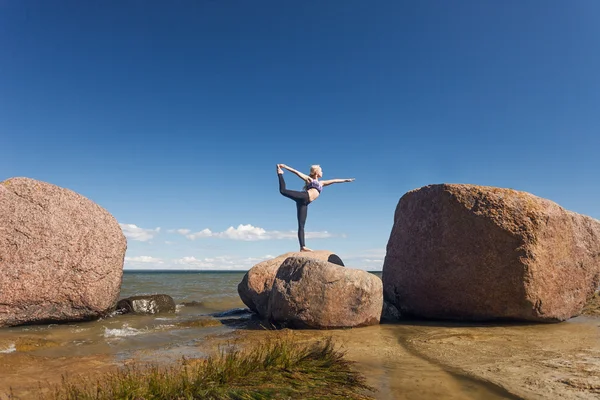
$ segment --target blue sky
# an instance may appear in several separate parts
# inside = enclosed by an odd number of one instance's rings
[[[599,194],[600,143],[600,1],[357,1],[353,0],[305,1],[196,0],[192,1],[30,1],[0,0],[0,180],[23,175],[71,189],[97,202],[117,218],[128,238],[126,269],[159,268],[246,269],[263,258],[297,250],[295,204],[278,193],[275,163],[284,163],[307,173],[310,164],[321,164],[325,179],[354,177],[356,182],[326,187],[321,197],[308,207],[307,246],[335,251],[351,267],[380,270],[397,202],[406,191],[432,183],[467,183],[515,188],[550,199],[571,210],[600,218]],[[286,172],[288,187],[300,190],[302,181]]]

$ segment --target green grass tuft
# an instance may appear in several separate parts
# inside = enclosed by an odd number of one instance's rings
[[[372,399],[369,393],[374,390],[365,384],[364,378],[352,368],[352,363],[344,358],[344,353],[336,349],[331,339],[310,344],[299,344],[290,339],[271,339],[248,350],[221,351],[218,356],[205,359],[184,360],[175,366],[167,367],[131,365],[102,376],[95,380],[81,380],[74,382],[64,378],[61,384],[53,388],[50,394],[43,397],[58,400],[96,400],[119,399],[127,400],[194,399],[229,399],[234,400],[259,399]]]

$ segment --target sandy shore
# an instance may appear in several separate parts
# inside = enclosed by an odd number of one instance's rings
[[[600,318],[580,317],[565,323],[542,326],[537,325],[509,326],[456,327],[452,328],[432,329],[408,340],[406,344],[416,352],[431,360],[470,376],[490,382],[520,397],[528,399],[600,399]]]
[[[540,399],[600,399],[600,318],[583,316],[558,324],[485,325],[438,323],[418,321],[378,325],[364,328],[323,331],[304,330],[296,331],[284,330],[278,331],[264,330],[257,321],[240,322],[237,330],[226,334],[210,335],[189,346],[174,343],[159,350],[143,349],[133,352],[126,362],[138,361],[164,364],[175,361],[183,355],[190,357],[194,353],[200,357],[214,353],[224,346],[246,347],[272,336],[291,335],[296,341],[310,341],[332,337],[358,369],[366,376],[368,384],[376,388],[374,397],[381,400],[392,399],[417,399],[422,400],[445,399],[455,400]],[[0,399],[4,399],[12,386],[22,399],[37,398],[38,381],[59,383],[63,374],[89,376],[106,371],[125,362],[106,354],[89,355],[78,357],[52,357],[36,356],[23,347],[23,351],[0,355]]]
[[[562,323],[544,324],[485,325],[420,322],[381,325],[365,328],[329,331],[295,331],[291,333],[299,340],[311,340],[331,336],[347,353],[348,358],[356,362],[356,366],[367,378],[370,385],[378,389],[374,396],[378,399],[558,399],[600,399],[600,318],[583,316]],[[268,333],[259,331],[240,331],[240,337],[249,342],[262,339]]]

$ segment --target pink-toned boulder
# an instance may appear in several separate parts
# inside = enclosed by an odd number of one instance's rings
[[[356,327],[379,324],[383,306],[383,289],[381,279],[375,275],[362,270],[346,268],[324,261],[302,257],[288,257],[278,270],[269,296],[268,309],[268,317],[272,322],[282,324],[292,328],[330,329],[335,328]]]
[[[385,299],[397,307],[402,315],[439,319],[483,320],[510,319],[546,322],[561,321],[580,314],[588,299],[592,296],[600,281],[600,221],[564,209],[555,203],[528,193],[508,189],[458,184],[430,185],[408,192],[400,200],[396,208],[393,228],[388,242],[382,275]]]
[[[254,312],[264,317],[267,315],[268,298],[277,271],[282,264],[288,257],[297,256],[308,257],[319,260],[327,261],[342,266],[344,265],[339,256],[327,250],[318,250],[310,252],[290,252],[262,262],[252,267],[246,274],[238,286],[238,293],[241,299],[248,308]]]
[[[26,178],[12,178],[0,183],[0,327],[26,324],[94,319],[107,313],[115,306],[119,295],[126,244],[126,240],[116,220],[107,211],[88,199],[72,191],[47,183]]]

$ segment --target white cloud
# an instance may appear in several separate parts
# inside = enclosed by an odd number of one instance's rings
[[[126,257],[125,262],[126,268],[131,270],[140,269],[187,270],[246,270],[263,261],[277,256],[268,254],[261,257],[244,257],[228,255],[205,257],[199,257],[196,255],[190,255],[172,259],[157,258],[150,256],[144,256]],[[373,271],[381,271],[384,259],[385,249],[374,249],[362,251],[352,254],[339,254],[346,266],[352,268]]]
[[[160,227],[153,229],[145,229],[137,226],[133,224],[125,224],[119,223],[120,226],[125,236],[129,239],[140,241],[148,241],[155,237],[160,231]]]
[[[213,233],[209,230],[211,229],[204,229],[204,230],[194,233],[185,235],[186,237],[192,240],[194,240],[198,238],[209,237],[213,236]]]
[[[241,224],[236,228],[230,227],[223,232],[216,234],[220,237],[235,240],[251,241],[269,239],[269,233],[264,229],[259,227],[255,227],[251,225],[245,225]]]
[[[230,256],[222,256],[206,258],[197,258],[194,256],[187,256],[172,260],[171,264],[174,265],[169,269],[204,269],[227,270],[246,270],[258,263],[272,257],[268,256],[259,258],[257,257],[249,257],[245,258]]]
[[[177,234],[185,235],[192,231],[188,230],[190,229],[170,229],[166,231],[169,233],[179,233]]]
[[[374,249],[369,249],[360,251],[360,253],[355,257],[362,257],[366,258],[379,259],[383,260],[386,254],[386,249],[384,248],[378,248]]]
[[[149,263],[162,264],[163,260],[162,259],[149,256],[137,256],[135,257],[125,257],[125,262],[128,263]]]
[[[333,237],[334,235],[326,231],[321,231],[323,232],[306,232],[305,234],[305,238],[308,239],[319,239]],[[293,232],[294,238],[297,238],[297,232]],[[345,237],[344,233],[340,236]]]
[[[297,239],[297,231],[268,231],[262,228],[253,226],[249,224],[240,224],[237,228],[231,227],[222,232],[213,232],[208,228],[198,232],[193,233],[189,233],[189,230],[178,229],[177,232],[185,236],[189,239],[194,240],[200,238],[204,238],[211,237],[234,240],[249,241],[284,239]],[[319,239],[332,237],[333,235],[326,231],[322,232],[306,232],[304,236],[308,239]],[[187,231],[185,233],[179,231]]]
[[[198,259],[193,256],[186,256],[181,258],[173,260],[173,264],[178,265],[193,266],[197,267],[210,268],[214,266],[214,264],[209,261],[208,262],[205,258],[204,260]]]
[[[225,256],[198,258],[194,256],[188,256],[172,260],[159,268],[165,269],[182,269],[227,270],[247,270],[259,263],[265,260],[274,258],[274,255],[266,255],[262,257],[247,257]],[[353,256],[349,255],[340,254],[345,265],[350,268],[360,269],[370,271],[381,271],[383,264],[383,258],[374,258],[373,254],[381,254],[381,250],[371,251],[367,250],[364,254],[359,253]]]
[[[350,265],[354,268],[367,270],[374,271],[381,271],[383,266],[386,250],[385,248],[379,248],[377,249],[371,249],[360,251],[360,253],[354,254],[350,254],[344,257],[343,260],[346,265]]]

